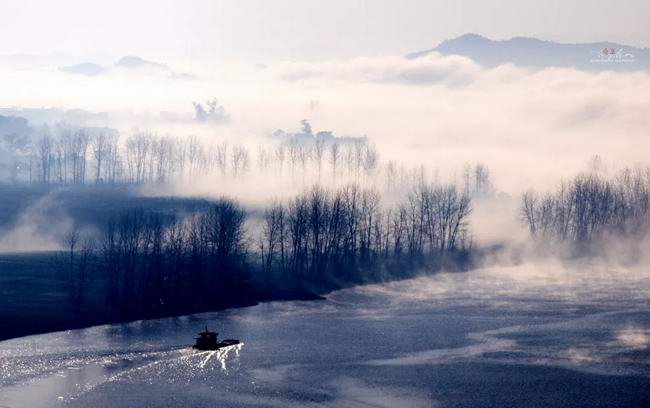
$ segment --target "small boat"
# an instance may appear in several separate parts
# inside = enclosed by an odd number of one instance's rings
[[[198,337],[195,338],[196,342],[193,348],[206,351],[211,350],[217,350],[221,348],[233,345],[239,344],[241,342],[239,340],[231,339],[225,339],[220,342],[218,340],[218,333],[208,330],[206,325],[205,331],[198,333]]]

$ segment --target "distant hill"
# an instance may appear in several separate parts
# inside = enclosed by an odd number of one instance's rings
[[[182,80],[195,79],[196,77],[190,73],[175,72],[166,64],[150,61],[137,56],[124,56],[117,61],[112,65],[103,66],[94,63],[86,62],[68,66],[59,67],[59,70],[70,74],[90,76],[96,76],[102,74],[111,72],[112,69],[130,70],[136,72],[143,70],[145,72],[159,72],[168,76],[172,79]]]
[[[60,108],[31,108],[9,107],[8,108],[0,107],[0,115],[5,116],[5,123],[10,123],[7,118],[15,117],[19,117],[19,120],[25,120],[31,126],[39,127],[48,124],[55,124],[60,122],[76,126],[103,126],[110,122],[109,113],[105,112],[94,113],[79,109],[70,109],[68,110]],[[2,135],[3,129],[8,129],[7,125],[3,126],[3,122],[0,118],[0,135]],[[15,125],[11,125],[15,128]]]
[[[640,48],[609,42],[577,43],[578,44],[562,43],[526,37],[514,37],[508,40],[494,40],[475,34],[466,34],[459,37],[444,41],[436,47],[431,49],[408,54],[406,58],[417,58],[435,52],[445,55],[457,55],[469,57],[482,66],[491,67],[507,63],[511,63],[520,66],[537,68],[560,67],[574,67],[581,70],[596,71],[608,70],[619,71],[629,71],[650,70],[650,48]]]
[[[136,56],[127,56],[123,57],[115,63],[116,66],[124,68],[141,68],[146,67],[151,68],[170,69],[167,65],[151,61],[146,60]]]
[[[90,63],[82,63],[74,65],[62,67],[58,68],[62,71],[67,73],[84,75],[91,76],[97,75],[103,72],[104,68],[98,64]]]

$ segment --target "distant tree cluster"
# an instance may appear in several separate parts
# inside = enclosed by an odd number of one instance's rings
[[[253,147],[238,143],[217,142],[209,143],[196,136],[177,138],[139,131],[122,140],[116,130],[101,128],[71,128],[60,126],[52,132],[44,127],[33,140],[23,142],[20,151],[24,161],[17,160],[9,179],[15,182],[22,180],[35,184],[50,185],[123,185],[168,184],[209,176],[216,176],[235,180],[273,177],[290,181],[292,185],[306,188],[314,184],[338,186],[351,182],[364,183],[378,187],[383,193],[402,194],[426,173],[424,167],[402,164],[392,161],[382,162],[377,147],[366,138],[336,137],[330,132],[314,132],[308,121],[303,121],[300,133],[274,132],[267,144]],[[493,193],[489,169],[480,163],[473,166],[466,165],[456,182],[463,187],[463,193],[479,198]]]
[[[465,188],[465,191],[470,192],[473,196],[482,197],[488,196],[493,192],[494,186],[492,185],[489,168],[481,163],[479,163],[474,166],[466,165],[463,170],[463,184]]]
[[[195,113],[195,120],[198,122],[211,122],[216,123],[227,122],[229,119],[224,107],[218,104],[218,100],[214,98],[205,102],[205,106],[201,103],[197,102],[193,102],[193,105]]]
[[[47,129],[43,130],[39,136],[30,142],[26,149],[28,165],[17,167],[25,167],[28,172],[28,181],[32,183],[49,184],[84,184],[91,181],[102,182],[105,178],[111,180],[117,180],[118,176],[119,155],[117,142],[118,138],[117,133],[109,129],[86,128],[72,129],[65,128],[59,132],[58,137],[53,136]]]
[[[363,175],[373,175],[380,166],[378,150],[366,139],[336,139],[328,132],[323,132],[303,138],[275,138],[273,143],[253,149],[242,144],[214,143],[204,143],[196,135],[181,139],[144,132],[137,132],[122,141],[118,132],[110,129],[86,128],[63,128],[53,132],[45,128],[21,150],[24,163],[17,159],[12,172],[11,180],[27,179],[30,183],[49,184],[125,184],[168,183],[193,177],[197,175],[215,174],[231,177],[240,177],[256,171],[260,174],[288,174],[292,177],[302,180],[315,175],[320,179],[327,173],[334,180],[342,176],[359,179]]]
[[[558,240],[582,245],[613,236],[632,236],[647,232],[650,219],[650,169],[633,169],[626,168],[609,179],[595,171],[578,175],[570,181],[561,183],[555,191],[544,195],[531,191],[522,196],[521,215],[532,236],[545,240]]]

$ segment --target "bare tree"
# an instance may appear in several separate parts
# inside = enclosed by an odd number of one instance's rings
[[[145,181],[147,173],[147,162],[148,164],[151,149],[152,139],[151,135],[140,132],[129,138],[126,143],[126,158],[130,181],[137,184],[141,184]]]
[[[329,152],[328,159],[331,167],[332,175],[333,179],[336,180],[337,171],[341,158],[341,153],[339,144],[336,141],[329,146],[328,154]]]
[[[101,131],[94,135],[92,148],[95,160],[95,168],[96,174],[95,179],[95,183],[99,184],[101,180],[102,169],[102,165],[104,161],[107,149],[109,144],[108,136],[105,132]]]
[[[39,179],[41,183],[49,184],[51,180],[51,169],[53,161],[53,148],[54,142],[52,137],[49,133],[45,133],[37,140],[37,153],[39,160]]]
[[[187,146],[189,173],[190,177],[194,175],[198,168],[201,157],[203,152],[203,148],[199,141],[198,137],[192,134],[188,139]]]
[[[377,168],[379,163],[379,157],[378,152],[375,145],[370,144],[366,144],[363,154],[362,162],[362,166],[364,170],[367,175],[372,175]]]
[[[233,148],[231,165],[232,163],[232,174],[236,177],[245,173],[249,169],[250,163],[250,159],[248,150],[244,146],[240,145],[235,145]]]
[[[276,147],[274,153],[278,171],[281,175],[282,174],[286,157],[286,149],[285,145],[281,144],[277,146]]]
[[[217,163],[222,175],[226,175],[228,167],[228,146],[225,141],[217,146],[216,156]]]
[[[89,238],[82,237],[76,224],[65,236],[64,241],[64,250],[59,253],[55,262],[62,278],[72,306],[74,310],[78,312],[84,307],[88,275],[93,259],[95,249],[93,241]]]
[[[263,174],[267,171],[271,163],[271,154],[262,146],[258,146],[257,155],[258,170]]]
[[[318,135],[314,142],[313,155],[312,155],[316,165],[318,177],[319,181],[321,177],[323,159],[325,155],[325,139],[322,135]]]
[[[490,193],[492,188],[490,180],[490,173],[488,168],[480,163],[475,166],[474,171],[474,190],[476,195],[483,196]]]

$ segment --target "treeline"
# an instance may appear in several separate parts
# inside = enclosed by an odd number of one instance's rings
[[[9,175],[12,182],[24,181],[43,184],[117,184],[167,183],[206,174],[216,174],[229,177],[240,177],[255,171],[261,174],[286,174],[303,179],[306,175],[336,179],[341,177],[356,178],[374,173],[380,165],[378,150],[366,139],[338,139],[321,132],[308,138],[278,140],[266,146],[248,147],[242,144],[214,143],[204,143],[196,136],[177,138],[146,132],[137,132],[124,140],[113,129],[85,128],[64,128],[54,132],[44,129],[18,152]]]
[[[65,241],[65,249],[57,256],[57,265],[74,306],[79,309],[84,306],[84,293],[87,287],[88,277],[91,272],[101,277],[106,303],[115,311],[135,312],[144,310],[167,309],[179,309],[200,305],[218,305],[232,300],[232,296],[243,295],[242,291],[249,276],[249,268],[246,263],[245,212],[239,204],[230,200],[219,200],[206,210],[182,216],[141,209],[126,210],[108,223],[101,236],[87,236],[83,238],[76,228],[71,231]]]
[[[113,311],[123,313],[163,310],[183,310],[231,305],[244,298],[254,296],[254,286],[261,286],[270,291],[308,290],[312,291],[331,290],[347,284],[411,276],[421,268],[436,269],[446,263],[460,268],[468,265],[471,246],[467,220],[471,211],[470,196],[454,185],[440,185],[423,182],[414,187],[402,203],[388,208],[382,208],[380,196],[375,190],[362,188],[355,184],[332,190],[316,187],[286,202],[275,203],[265,210],[261,226],[235,201],[224,199],[216,201],[206,209],[184,214],[163,213],[141,209],[124,211],[107,224],[100,236],[82,238],[77,229],[73,230],[56,261],[74,307],[80,310],[84,308],[88,277],[93,274],[101,278],[106,302]]]
[[[632,169],[626,168],[612,177],[606,177],[596,172],[583,173],[569,181],[561,183],[555,191],[543,194],[532,191],[525,193],[522,198],[521,215],[532,236],[544,240],[568,242],[583,247],[597,240],[615,236],[635,236],[648,231],[650,210],[650,169]]]
[[[326,285],[330,282],[376,280],[388,277],[406,276],[419,267],[432,267],[443,260],[446,254],[466,253],[472,245],[466,221],[471,211],[470,197],[453,185],[436,185],[422,182],[413,187],[404,202],[392,208],[382,209],[379,193],[372,189],[364,189],[354,184],[335,190],[327,190],[317,187],[285,203],[277,203],[266,209],[259,246],[264,275],[270,279]]]
[[[167,184],[210,175],[233,179],[263,176],[288,177],[294,185],[307,186],[316,183],[339,185],[352,181],[370,183],[388,191],[401,190],[421,178],[422,168],[401,165],[394,161],[381,162],[377,147],[365,138],[338,138],[327,132],[313,133],[308,122],[303,121],[303,130],[298,134],[274,133],[269,144],[250,147],[242,144],[206,143],[196,136],[179,138],[138,131],[124,140],[117,131],[106,128],[56,128],[52,132],[45,127],[34,138],[24,142],[22,149],[15,148],[15,161],[8,176],[10,181],[46,185],[140,185],[148,183]],[[460,182],[473,194],[484,195],[492,191],[489,169],[480,163],[473,166],[465,165]]]

